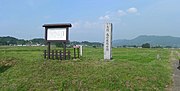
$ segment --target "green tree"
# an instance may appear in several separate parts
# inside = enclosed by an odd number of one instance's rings
[[[65,45],[61,42],[57,42],[56,44],[55,42],[56,47],[63,47]]]
[[[150,44],[148,43],[144,43],[146,44],[142,44],[142,48],[150,48]]]

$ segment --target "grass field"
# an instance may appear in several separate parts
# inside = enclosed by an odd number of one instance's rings
[[[47,47],[0,47],[0,91],[7,90],[13,91],[30,90],[63,90],[67,91],[72,90],[78,90],[82,91],[87,90],[92,91],[96,90],[97,91],[110,91],[114,90],[127,91],[141,90],[144,91],[148,90],[159,91],[163,91],[170,86],[171,86],[172,82],[171,74],[172,72],[171,64],[169,60],[170,54],[170,49],[143,49],[113,48],[113,59],[111,62],[107,62],[103,61],[103,48],[84,48],[84,52],[83,56],[78,60],[69,60],[65,61],[53,60],[44,60],[42,55],[43,51]],[[157,60],[157,55],[160,57]]]

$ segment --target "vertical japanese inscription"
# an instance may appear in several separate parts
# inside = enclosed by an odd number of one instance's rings
[[[107,32],[106,37],[106,51],[109,51],[109,34]]]
[[[112,50],[112,23],[106,23],[105,26],[105,32],[104,45],[104,59],[106,60],[110,60],[112,56],[111,52]]]

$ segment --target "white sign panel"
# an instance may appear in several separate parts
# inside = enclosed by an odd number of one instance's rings
[[[66,40],[66,28],[48,28],[47,35],[47,40]]]
[[[111,60],[112,56],[112,23],[107,23],[105,26],[105,32],[104,45],[104,59],[107,60]]]

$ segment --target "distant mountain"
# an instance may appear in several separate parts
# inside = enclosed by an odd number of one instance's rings
[[[131,40],[120,40],[122,39],[118,40],[114,40],[113,42],[113,46],[117,46],[130,45],[135,45],[140,46],[145,43],[150,43],[152,47],[153,46],[160,46],[164,47],[169,46],[176,47],[180,47],[180,37],[163,36],[152,36],[142,35],[140,36],[139,36]]]
[[[8,36],[6,37],[0,37],[0,45],[3,45],[14,44],[12,45],[17,44],[18,39],[13,37]]]
[[[37,38],[30,40],[18,39],[14,37],[8,36],[4,37],[0,37],[0,45],[23,45],[30,44],[28,45],[37,44],[44,44],[44,39],[42,38]]]

